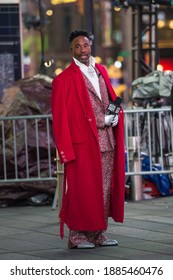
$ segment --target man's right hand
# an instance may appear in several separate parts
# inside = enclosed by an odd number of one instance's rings
[[[107,126],[111,126],[114,118],[114,115],[105,115],[105,125]]]

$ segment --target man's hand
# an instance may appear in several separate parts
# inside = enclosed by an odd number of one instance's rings
[[[113,127],[117,125],[118,121],[118,115],[113,116],[115,115],[105,115],[105,125],[108,126],[112,126]]]
[[[105,115],[105,125],[107,126],[111,126],[112,124],[112,120],[113,122],[114,115]]]
[[[118,115],[115,115],[112,122],[112,127],[116,126],[118,122]]]

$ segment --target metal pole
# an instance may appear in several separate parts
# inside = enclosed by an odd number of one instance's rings
[[[93,0],[85,0],[85,12],[86,26],[86,30],[92,34],[94,35],[94,28],[93,13]],[[92,50],[92,55],[94,56],[95,51],[94,44],[93,44],[91,48]]]
[[[41,56],[40,71],[41,74],[46,74],[46,69],[44,64],[45,60],[44,49],[44,30],[45,22],[43,9],[42,5],[42,1],[40,0],[38,0],[39,9],[40,21],[40,30],[41,46]]]

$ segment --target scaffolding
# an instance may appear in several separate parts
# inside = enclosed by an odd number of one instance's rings
[[[141,76],[144,76],[152,71],[156,70],[157,65],[159,62],[158,41],[157,34],[157,17],[158,5],[149,3],[147,5],[143,5],[137,4],[132,6],[132,66],[133,64],[132,71],[132,80],[133,80]]]

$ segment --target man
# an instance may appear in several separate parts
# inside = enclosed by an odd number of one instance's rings
[[[110,100],[116,100],[116,95],[110,83],[105,67],[95,63],[95,59],[91,55],[91,44],[89,34],[85,31],[78,30],[71,33],[69,38],[70,42],[70,48],[73,58],[70,66],[64,70],[61,74],[54,78],[52,85],[52,105],[53,129],[57,148],[61,163],[64,164],[64,179],[62,208],[60,214],[60,234],[63,239],[63,226],[65,222],[69,229],[69,239],[68,244],[69,248],[93,248],[96,246],[114,246],[119,243],[115,240],[111,240],[107,239],[104,233],[108,225],[108,217],[112,217],[116,222],[123,222],[124,214],[124,186],[125,170],[124,166],[125,162],[124,157],[124,135],[123,112],[122,107],[119,116],[107,115],[107,107]]]

